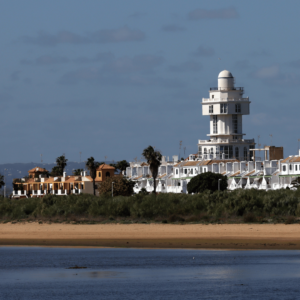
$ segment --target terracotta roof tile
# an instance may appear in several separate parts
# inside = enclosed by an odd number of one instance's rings
[[[199,164],[199,161],[190,161],[186,162],[183,166],[195,166]]]
[[[111,169],[115,170],[115,168],[111,166],[106,164],[104,164],[100,165],[97,169],[97,171],[105,169],[106,170],[107,169]]]
[[[28,173],[41,172],[47,172],[47,170],[43,168],[37,167],[34,168],[28,171]]]

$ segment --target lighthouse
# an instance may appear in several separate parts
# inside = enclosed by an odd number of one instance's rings
[[[198,157],[201,159],[237,159],[241,161],[246,161],[251,160],[250,151],[248,150],[256,148],[254,139],[244,139],[243,126],[243,115],[250,115],[250,104],[249,97],[243,97],[244,91],[243,87],[235,87],[235,81],[230,71],[224,70],[218,74],[218,87],[211,87],[209,93],[209,98],[202,98],[202,115],[210,117],[210,131],[208,140],[198,140]]]

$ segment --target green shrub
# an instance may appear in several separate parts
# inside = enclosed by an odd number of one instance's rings
[[[227,177],[220,174],[218,174],[211,172],[207,172],[198,175],[192,178],[189,183],[188,182],[187,189],[189,194],[194,193],[198,193],[203,192],[207,190],[214,192],[218,190],[219,178],[220,180],[220,190],[223,191],[227,189]]]

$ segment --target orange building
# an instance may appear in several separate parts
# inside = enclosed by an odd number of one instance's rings
[[[91,176],[87,175],[86,171],[82,172],[80,176],[67,176],[64,171],[63,176],[49,177],[47,176],[48,171],[42,168],[36,167],[28,171],[29,175],[28,178],[23,178],[17,182],[15,179],[15,186],[18,186],[18,190],[13,190],[13,198],[43,197],[48,194],[63,195],[80,194],[85,193],[89,194],[93,194],[93,181]],[[105,164],[101,164],[97,169],[95,181],[96,184],[106,180],[107,177],[111,177],[115,176],[115,168]]]

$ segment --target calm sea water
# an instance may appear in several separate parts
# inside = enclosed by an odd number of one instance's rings
[[[148,250],[126,249],[86,249],[23,247],[1,247],[0,252],[0,299],[165,299],[300,299],[300,251],[221,251],[199,250]],[[66,269],[75,265],[88,267],[86,269]]]

